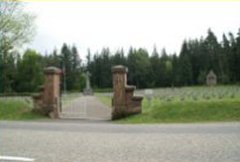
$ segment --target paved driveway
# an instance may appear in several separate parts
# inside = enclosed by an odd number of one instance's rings
[[[64,104],[63,106],[61,114],[60,112],[60,117],[64,119],[74,119],[72,118],[79,119],[93,119],[110,120],[111,118],[111,113],[112,109],[98,100],[95,96],[82,96],[73,100],[67,101],[65,106]]]
[[[32,158],[39,162],[162,162],[236,162],[240,162],[240,123],[223,123],[201,124],[170,124],[148,125],[119,125],[101,121],[67,120],[48,120],[50,121],[28,122],[14,122],[0,121],[0,155],[9,156],[16,156]]]

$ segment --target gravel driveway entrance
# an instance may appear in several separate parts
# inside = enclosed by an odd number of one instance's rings
[[[60,118],[67,119],[65,118],[72,119],[93,119],[106,120],[110,120],[111,118],[111,108],[107,106],[102,103],[94,96],[81,96],[76,98],[66,102],[66,103],[62,105],[62,110],[60,114]]]

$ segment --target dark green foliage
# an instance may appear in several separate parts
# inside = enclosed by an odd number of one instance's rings
[[[149,58],[148,53],[145,49],[141,49],[141,48],[137,50],[131,48],[128,55],[127,62],[128,60],[127,65],[129,72],[129,78],[128,80],[130,84],[133,84],[137,86],[137,88],[142,88],[147,87],[146,77],[147,79],[148,77],[148,73],[150,69],[150,62]]]
[[[161,67],[161,61],[158,53],[156,48],[155,46],[152,54],[150,58],[149,57],[150,61],[150,69],[148,74],[148,78],[152,81],[149,83],[149,87],[154,87],[159,85],[161,81],[161,69],[160,71]]]
[[[179,58],[179,67],[180,77],[181,85],[188,86],[186,85],[191,85],[192,83],[192,79],[193,81],[192,76],[192,66],[190,58],[190,49],[187,47],[187,43],[185,41],[182,46],[182,47]]]
[[[18,71],[16,80],[16,88],[15,86],[16,91],[21,92],[28,92],[37,91],[40,84],[41,85],[43,82],[43,62],[43,57],[39,54],[32,50],[27,50],[24,54],[21,60],[18,61],[17,68]]]
[[[141,48],[140,49],[130,48],[127,55],[123,55],[123,51],[115,53],[114,55],[109,54],[105,55],[104,53],[96,53],[92,58],[94,59],[88,59],[87,69],[93,74],[92,80],[92,85],[98,88],[102,88],[111,87],[111,79],[112,77],[110,72],[111,66],[119,64],[125,65],[129,68],[128,79],[129,84],[133,84],[140,88],[175,86],[184,86],[204,84],[206,83],[206,76],[210,70],[213,70],[217,76],[219,84],[235,84],[240,82],[240,30],[236,38],[230,33],[228,38],[224,33],[221,43],[218,41],[214,33],[209,28],[207,37],[198,39],[184,41],[179,55],[173,54],[167,54],[164,48],[159,56],[158,52],[155,47],[151,56],[150,57],[148,51]],[[105,81],[107,77],[110,81]]]
[[[65,81],[66,90],[71,90],[78,89],[80,92],[81,87],[81,83],[82,85],[80,78],[81,78],[81,74],[80,59],[77,50],[78,49],[74,46],[71,48],[64,44],[61,50],[61,53],[59,57],[61,58],[60,64],[60,68],[62,69],[64,73],[62,79],[62,83],[64,83]]]
[[[168,54],[164,48],[159,54],[155,46],[151,56],[148,51],[142,48],[137,49],[132,47],[126,53],[121,49],[113,53],[107,48],[103,48],[101,52],[97,52],[93,55],[88,49],[87,60],[86,64],[82,64],[76,47],[65,44],[64,43],[59,53],[56,49],[51,53],[44,56],[32,50],[28,50],[22,55],[13,51],[11,47],[7,46],[0,48],[0,92],[33,92],[37,90],[38,85],[43,84],[43,69],[48,66],[56,66],[64,71],[61,83],[62,89],[70,91],[79,91],[83,89],[85,85],[85,79],[82,72],[89,71],[91,74],[91,86],[96,89],[112,87],[112,75],[111,70],[112,66],[121,64],[128,67],[128,84],[132,84],[137,86],[137,88],[146,88],[174,86],[187,86],[205,84],[206,80],[206,76],[211,69],[217,74],[218,84],[233,84],[240,83],[240,29],[235,37],[231,32],[227,35],[223,34],[222,41],[218,41],[214,33],[209,28],[206,38],[197,39],[184,41],[181,50],[179,54]]]
[[[71,47],[71,48],[64,44],[60,54],[57,53],[57,50],[54,50],[52,54],[43,56],[35,51],[29,49],[25,51],[21,58],[19,54],[12,52],[4,55],[0,52],[0,70],[1,74],[0,81],[0,92],[8,93],[19,92],[36,92],[41,84],[43,84],[44,76],[43,72],[46,67],[50,66],[54,66],[59,68],[65,71],[65,75],[62,76],[62,86],[63,88],[64,79],[66,79],[66,86],[67,90],[73,91],[71,90],[79,91],[83,89],[85,85],[85,80],[82,74],[81,61],[78,54],[76,46]]]
[[[235,46],[236,50],[236,66],[235,68],[236,72],[235,70],[236,78],[236,79],[239,83],[240,79],[240,29],[239,29],[237,38],[236,39],[236,46],[235,44],[236,48]]]

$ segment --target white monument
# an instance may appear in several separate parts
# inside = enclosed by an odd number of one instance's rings
[[[93,95],[93,93],[90,83],[90,78],[91,74],[87,71],[84,75],[84,76],[86,80],[86,86],[83,92],[84,95]]]

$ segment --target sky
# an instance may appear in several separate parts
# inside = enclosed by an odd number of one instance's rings
[[[240,27],[240,2],[28,2],[25,7],[26,11],[34,13],[37,16],[36,21],[36,35],[33,41],[26,46],[34,49],[43,54],[52,52],[56,47],[59,51],[64,42],[70,45],[75,45],[78,49],[81,58],[84,60],[87,53],[88,48],[94,53],[101,50],[104,47],[109,47],[112,52],[122,48],[126,51],[132,46],[138,48],[140,47],[145,48],[151,53],[155,45],[160,53],[162,47],[166,49],[167,53],[179,53],[183,40],[204,37],[207,35],[207,31],[210,27],[221,41],[223,35],[221,34],[231,32],[235,35]]]

